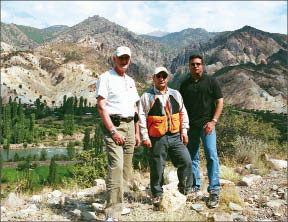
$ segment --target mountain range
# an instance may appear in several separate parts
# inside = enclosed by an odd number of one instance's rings
[[[121,26],[97,15],[89,18],[71,27],[65,26],[54,26],[44,29],[37,29],[32,27],[1,23],[1,91],[3,102],[7,102],[9,96],[20,98],[22,102],[32,103],[39,97],[49,105],[60,105],[64,95],[70,96],[85,97],[92,106],[96,103],[95,94],[96,86],[95,84],[99,75],[113,66],[112,56],[116,46],[125,45],[131,48],[132,54],[131,64],[127,73],[135,79],[139,92],[150,86],[153,71],[156,66],[165,65],[172,74],[171,86],[177,88],[182,80],[188,76],[188,62],[190,54],[199,53],[205,58],[205,72],[209,75],[215,75],[223,88],[224,102],[249,109],[270,110],[274,112],[286,112],[287,90],[287,35],[266,32],[247,26],[237,30],[226,32],[213,33],[200,28],[193,29],[189,28],[175,33],[170,33],[161,37],[153,37],[145,35],[138,35]]]

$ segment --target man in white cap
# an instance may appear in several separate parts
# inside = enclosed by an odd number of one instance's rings
[[[163,176],[166,158],[169,156],[173,164],[177,169],[177,173],[179,181],[178,186],[178,190],[185,195],[191,193],[192,184],[193,180],[191,171],[192,169],[192,164],[187,147],[188,141],[187,131],[189,127],[188,115],[180,93],[176,90],[167,87],[169,79],[169,73],[165,67],[157,67],[154,72],[153,79],[154,87],[149,90],[142,95],[138,106],[140,122],[140,132],[144,146],[150,149],[150,183],[153,200],[153,204],[155,209],[159,208],[163,191]]]
[[[138,111],[136,103],[139,99],[134,80],[125,73],[130,64],[131,58],[131,52],[129,48],[121,46],[117,48],[113,57],[114,64],[114,68],[102,74],[97,81],[97,89],[96,94],[99,113],[104,125],[103,130],[106,146],[108,161],[108,172],[106,180],[107,194],[107,202],[105,210],[106,221],[117,221],[121,214],[129,213],[130,209],[122,207],[123,199],[123,193],[127,187],[127,183],[132,171],[132,162],[134,147],[139,147],[140,143],[139,125],[136,117],[138,117]]]

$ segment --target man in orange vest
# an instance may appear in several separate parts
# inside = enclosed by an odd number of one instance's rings
[[[153,204],[156,208],[160,206],[161,197],[163,193],[163,173],[167,156],[168,154],[173,164],[177,169],[177,173],[179,181],[178,188],[181,193],[185,195],[191,192],[193,179],[192,176],[192,164],[187,147],[188,141],[187,131],[189,127],[189,122],[188,115],[183,102],[181,94],[176,90],[166,87],[169,80],[169,73],[165,67],[157,67],[154,72],[153,79],[154,87],[153,87],[142,95],[138,106],[140,122],[139,121],[140,131],[144,146],[150,149],[150,180],[151,190],[153,197]]]

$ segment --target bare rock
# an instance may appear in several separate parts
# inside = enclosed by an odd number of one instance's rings
[[[100,191],[105,191],[106,189],[106,185],[105,180],[101,179],[96,179],[93,181],[93,185],[99,187],[99,191],[102,190]]]
[[[16,208],[24,204],[25,203],[24,200],[21,199],[16,196],[15,193],[10,193],[4,202],[4,204],[2,204],[8,208]]]
[[[92,203],[92,206],[95,210],[102,211],[104,208],[103,204],[96,203]]]
[[[208,221],[210,222],[223,221],[233,221],[233,219],[231,215],[225,212],[215,212],[215,213],[208,217]]]
[[[62,194],[62,192],[57,190],[55,190],[51,193],[53,197],[57,198],[61,196]]]
[[[233,211],[242,211],[243,209],[241,206],[232,202],[229,203],[229,208]]]
[[[200,204],[192,204],[191,207],[192,209],[198,212],[200,212],[204,210],[204,207]]]
[[[33,203],[38,203],[42,201],[42,196],[38,195],[34,195],[28,200]]]
[[[271,208],[278,208],[285,204],[286,202],[283,200],[277,199],[279,200],[270,200],[270,201],[266,203],[266,207],[267,206]]]
[[[87,211],[83,211],[81,214],[82,217],[84,221],[88,220],[86,221],[93,220],[97,220],[97,218],[94,212]]]
[[[174,183],[170,184],[163,186],[164,194],[163,192],[162,200],[160,204],[160,210],[166,212],[176,211],[182,207],[185,206],[186,202],[186,196],[182,194],[178,191],[177,184],[178,183]]]
[[[220,182],[221,186],[235,186],[235,183],[231,181],[223,179],[220,179]]]
[[[179,182],[177,172],[176,170],[172,170],[170,171],[166,174],[164,175],[165,177],[166,184],[170,184],[176,182],[178,183]]]
[[[260,182],[262,178],[260,175],[259,175],[250,174],[245,176],[239,181],[239,185],[244,186],[251,186]]]
[[[287,161],[284,160],[270,159],[268,162],[273,169],[278,170],[287,169]]]

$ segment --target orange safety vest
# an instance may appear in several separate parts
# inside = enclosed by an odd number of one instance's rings
[[[152,89],[147,92],[151,94],[150,99],[150,109],[148,113],[147,123],[147,127],[149,136],[154,137],[160,137],[167,133],[168,131],[172,133],[176,133],[180,131],[181,122],[180,113],[180,106],[178,102],[174,97],[173,95],[169,93],[169,96],[164,108],[160,101],[160,100],[157,95],[156,96],[153,89]],[[168,92],[170,91],[169,89]]]

